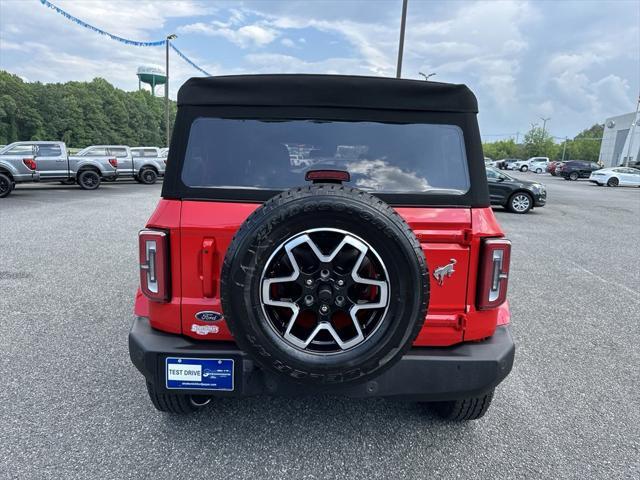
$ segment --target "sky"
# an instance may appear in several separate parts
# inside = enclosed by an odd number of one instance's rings
[[[431,80],[467,84],[478,97],[480,128],[485,142],[525,133],[533,123],[542,124],[541,117],[549,119],[545,127],[556,137],[572,136],[607,117],[634,111],[640,90],[640,0],[596,1],[451,1],[409,0],[402,77],[420,79],[420,73],[437,73]],[[395,76],[402,0],[215,1],[211,0],[142,1],[50,0],[54,4],[86,22],[121,37],[142,41],[162,40],[168,33],[177,33],[176,46],[211,75],[254,73],[316,73]],[[29,81],[53,82],[88,81],[98,76],[125,90],[138,89],[136,70],[140,65],[164,66],[165,47],[139,47],[124,45],[73,23],[36,0],[0,0],[0,67]],[[190,77],[203,75],[171,52],[169,94],[174,99],[180,85]]]

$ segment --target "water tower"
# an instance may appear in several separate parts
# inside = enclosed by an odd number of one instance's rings
[[[137,70],[137,74],[139,81],[139,89],[141,89],[141,83],[145,83],[150,85],[151,89],[152,95],[155,96],[155,89],[156,85],[162,85],[166,84],[166,75],[163,69],[153,66],[140,66]]]

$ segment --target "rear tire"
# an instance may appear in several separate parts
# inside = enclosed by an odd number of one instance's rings
[[[529,171],[528,170],[528,166],[526,165],[524,165],[520,167],[520,171],[523,172]]]
[[[569,180],[573,181],[577,181],[579,179],[579,175],[578,172],[571,172],[569,175]]]
[[[463,399],[459,400],[440,402],[434,402],[428,405],[440,418],[451,421],[463,421],[476,420],[482,418],[487,411],[492,401],[494,390],[482,396]]]
[[[145,168],[140,171],[139,176],[138,176],[140,183],[148,185],[155,184],[157,180],[157,174],[154,169],[149,168]]]
[[[192,413],[203,408],[210,403],[211,398],[204,396],[195,396],[180,394],[164,394],[158,393],[153,385],[147,382],[147,389],[149,397],[155,408],[159,411],[174,414],[183,415]]]
[[[77,182],[79,186],[83,189],[88,190],[93,190],[97,189],[100,185],[100,175],[96,171],[92,170],[86,170],[81,172],[78,176]]]
[[[538,174],[541,174],[542,173],[542,169],[538,168],[535,172]]]
[[[0,198],[4,198],[8,196],[12,192],[14,188],[14,184],[10,177],[4,173],[0,173]]]
[[[608,178],[607,185],[609,187],[616,187],[619,185],[619,181],[617,178],[613,177],[609,179]]]

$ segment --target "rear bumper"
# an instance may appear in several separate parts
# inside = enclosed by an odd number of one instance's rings
[[[450,400],[481,395],[494,388],[508,375],[513,365],[515,346],[508,326],[499,326],[492,337],[486,340],[449,347],[411,349],[403,358],[383,374],[364,383],[353,385],[312,387],[295,384],[291,380],[261,370],[253,361],[233,343],[196,341],[182,336],[160,332],[151,328],[147,318],[136,317],[129,335],[129,351],[132,362],[143,375],[159,391],[166,391],[165,357],[216,358],[234,359],[235,390],[231,392],[213,391],[205,393],[217,396],[241,396],[265,394],[276,395],[296,395],[327,394],[351,397],[389,397],[423,401]],[[174,393],[194,393],[190,390],[169,390]]]

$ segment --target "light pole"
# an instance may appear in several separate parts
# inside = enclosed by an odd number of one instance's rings
[[[544,136],[546,132],[546,122],[550,120],[552,118],[548,117],[549,118],[538,117],[543,121],[542,134],[542,138],[544,141]]]
[[[423,76],[425,81],[428,81],[430,77],[435,76],[436,74],[435,72],[427,74],[423,73],[424,72],[419,72],[419,75]]]
[[[408,0],[403,0],[401,20],[400,34],[398,54],[397,67],[396,78],[401,78],[402,65],[404,44],[406,21],[407,8]]]
[[[165,47],[166,45],[166,59],[165,72],[166,76],[165,83],[165,117],[166,139],[166,147],[169,147],[170,141],[170,133],[169,110],[169,99],[168,95],[169,87],[169,51],[170,41],[178,37],[176,34],[171,34],[166,37]]]

